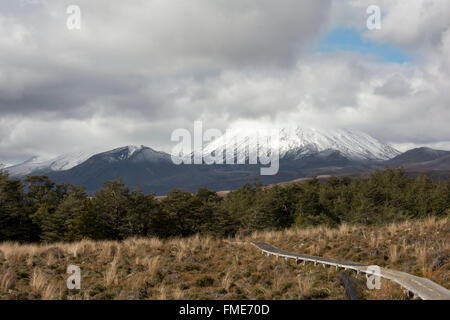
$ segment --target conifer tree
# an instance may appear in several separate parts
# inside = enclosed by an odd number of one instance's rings
[[[17,179],[9,179],[8,174],[4,173],[0,170],[0,241],[30,241],[35,240],[35,229],[34,229],[29,215],[29,211],[25,204],[22,183]]]

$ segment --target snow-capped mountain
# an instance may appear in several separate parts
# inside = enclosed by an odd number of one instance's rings
[[[365,133],[357,131],[344,129],[324,129],[300,127],[288,127],[286,128],[277,129],[279,134],[279,149],[281,158],[290,158],[300,160],[306,156],[322,154],[327,151],[339,151],[341,155],[352,160],[388,160],[400,154],[400,152],[390,146],[379,141]],[[237,151],[246,152],[247,156],[256,154],[261,145],[258,141],[267,141],[271,134],[271,130],[237,129],[230,129],[227,133],[203,147],[203,155],[206,156],[212,153],[216,150],[226,150],[226,146],[231,146],[235,143]]]
[[[170,156],[162,152],[159,152],[147,147],[130,145],[101,153],[91,152],[76,152],[63,155],[52,159],[48,159],[37,157],[33,157],[23,163],[5,168],[11,176],[25,176],[34,173],[39,173],[46,174],[52,172],[63,171],[71,169],[85,162],[92,157],[100,157],[109,163],[131,159],[134,161],[142,161],[153,162],[163,160],[170,160]]]
[[[312,155],[319,157],[326,156],[331,152],[338,151],[341,156],[351,160],[390,160],[401,153],[390,146],[362,132],[344,129],[324,129],[300,127],[285,127],[287,128],[276,129],[279,134],[279,145],[280,157],[297,161]],[[100,153],[90,152],[76,152],[49,159],[43,159],[39,157],[34,157],[20,164],[4,168],[12,176],[24,176],[37,173],[44,174],[61,171],[66,171],[86,162],[89,158],[100,159],[106,163],[113,163],[128,160],[132,163],[152,163],[164,161],[171,161],[170,155],[142,145],[140,146],[131,145]],[[226,150],[227,146],[233,146],[234,141],[238,151],[246,153],[246,159],[251,155],[257,155],[262,141],[266,141],[271,135],[271,130],[239,129],[231,129],[225,134],[203,147],[203,158],[218,150]]]
[[[82,163],[88,159],[96,153],[93,152],[76,152],[67,154],[54,158],[48,159],[36,156],[29,159],[22,163],[5,168],[11,176],[25,176],[30,174],[34,172],[48,172],[57,171],[68,170]]]
[[[362,174],[384,168],[387,164],[391,167],[403,166],[412,172],[416,168],[422,170],[429,170],[435,175],[448,174],[450,159],[447,152],[424,149],[411,150],[401,155],[393,148],[361,132],[338,129],[328,130],[296,127],[292,128],[275,129],[279,136],[280,146],[280,170],[275,176],[260,176],[261,165],[239,165],[212,166],[206,165],[177,165],[173,163],[170,155],[144,146],[127,146],[96,154],[84,152],[73,153],[52,159],[44,159],[34,158],[19,165],[9,167],[5,169],[12,175],[21,178],[27,175],[44,174],[57,184],[69,183],[86,187],[88,193],[93,194],[102,187],[104,182],[122,178],[125,185],[133,190],[139,187],[146,193],[167,194],[173,187],[195,193],[201,185],[216,190],[231,190],[258,179],[263,185],[289,181],[300,178],[324,175],[347,175]],[[235,139],[238,151],[246,150],[248,144],[250,154],[258,152],[260,147],[254,140],[256,133],[262,134],[258,141],[265,140],[274,132],[251,129],[238,129],[229,131],[204,147],[202,152],[204,156],[228,145]]]
[[[143,145],[139,146],[130,145],[128,146],[118,148],[98,154],[94,156],[97,159],[101,159],[111,163],[120,161],[129,160],[134,163],[141,162],[146,162],[151,163],[165,161],[170,161],[170,156],[166,153],[158,151]]]

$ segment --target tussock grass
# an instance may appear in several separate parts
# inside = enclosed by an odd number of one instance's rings
[[[84,240],[74,243],[63,243],[23,245],[11,242],[0,243],[0,299],[226,299],[346,299],[345,293],[334,268],[324,268],[310,264],[305,265],[265,256],[252,246],[238,244],[232,239],[218,239],[197,235],[183,239],[132,238],[122,241],[97,241]],[[335,229],[323,227],[301,229],[297,228],[281,231],[258,231],[242,237],[240,241],[258,241],[267,242],[285,250],[346,260],[395,269],[428,278],[448,288],[450,284],[450,223],[448,219],[431,218],[420,221],[411,221],[374,227],[343,225]],[[405,295],[399,286],[383,279],[381,290],[364,291],[365,299],[406,299]],[[69,264],[79,265],[82,273],[81,290],[66,290],[66,270]],[[359,275],[360,280],[365,281],[364,275]]]

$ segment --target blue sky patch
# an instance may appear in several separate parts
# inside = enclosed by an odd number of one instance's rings
[[[400,63],[409,62],[411,59],[399,48],[390,45],[373,43],[361,37],[361,33],[353,29],[337,28],[326,34],[320,43],[320,52],[324,52],[326,53],[338,51],[354,51],[366,54],[370,54],[375,56],[382,61]]]

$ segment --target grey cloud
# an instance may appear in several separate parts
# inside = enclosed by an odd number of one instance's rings
[[[249,67],[264,68],[270,65],[281,67],[294,63],[300,49],[317,35],[326,20],[330,1],[305,1],[301,3],[293,0],[274,1],[220,1],[198,0],[188,2],[178,1],[150,1],[136,0],[132,4],[116,3],[104,0],[94,1],[77,1],[82,11],[82,30],[71,32],[65,28],[66,8],[72,1],[25,2],[19,6],[16,1],[7,1],[1,6],[0,24],[4,25],[2,38],[10,41],[0,42],[0,69],[5,76],[2,82],[0,76],[0,107],[3,114],[60,114],[61,118],[78,118],[88,117],[103,105],[106,112],[114,112],[124,108],[131,112],[139,113],[149,111],[149,104],[157,114],[169,110],[170,100],[176,98],[169,89],[154,83],[164,83],[174,87],[181,86],[186,78],[197,77],[209,69],[218,74],[224,70]]]
[[[411,87],[409,83],[400,75],[396,74],[390,78],[384,83],[380,86],[375,88],[374,93],[377,94],[382,95],[393,98],[408,95],[411,93]]]
[[[238,121],[264,121],[284,124],[290,122],[346,127],[359,129],[388,142],[427,144],[450,141],[449,121],[450,81],[447,70],[450,44],[450,32],[442,33],[443,28],[449,28],[449,22],[438,21],[428,28],[434,35],[423,52],[424,58],[405,65],[389,64],[367,60],[366,55],[355,53],[338,53],[316,54],[320,35],[330,27],[347,24],[341,21],[358,11],[364,23],[365,12],[360,5],[333,1],[259,0],[194,0],[190,1],[162,0],[122,2],[77,0],[82,10],[82,30],[69,32],[65,27],[66,8],[72,1],[42,1],[22,7],[12,0],[0,3],[0,162],[15,162],[36,154],[56,154],[92,148],[102,150],[126,144],[143,144],[170,152],[170,132],[177,128],[190,128],[194,120],[203,119],[206,127],[224,129]],[[398,45],[398,37],[409,29],[393,30],[389,19],[373,40]],[[381,7],[394,10],[387,16],[399,16],[401,8],[383,0]],[[405,47],[413,48],[425,38],[410,38]],[[418,18],[420,25],[425,25],[429,18]],[[386,30],[398,33],[391,37]],[[434,37],[441,39],[437,45]]]

